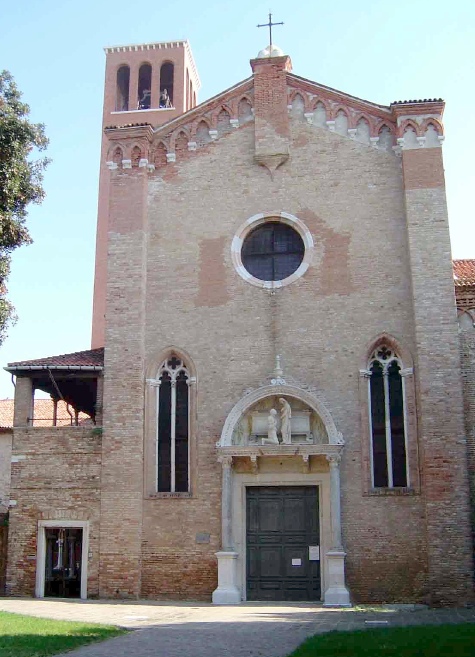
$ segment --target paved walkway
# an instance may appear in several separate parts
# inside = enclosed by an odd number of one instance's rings
[[[144,601],[79,601],[0,598],[0,610],[56,619],[86,621],[111,624],[136,630],[130,634],[70,652],[63,657],[180,657],[285,657],[309,635],[332,630],[350,630],[382,626],[475,622],[475,609],[435,609],[399,607],[362,608],[338,610],[300,603],[278,605],[261,603],[245,603],[238,606],[218,607],[203,603],[167,603]]]

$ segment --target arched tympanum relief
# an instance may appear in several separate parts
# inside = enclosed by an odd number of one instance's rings
[[[330,414],[321,402],[310,392],[288,385],[271,385],[253,391],[240,400],[231,411],[225,423],[218,446],[254,446],[270,444],[279,445],[343,444],[343,438],[337,430]]]

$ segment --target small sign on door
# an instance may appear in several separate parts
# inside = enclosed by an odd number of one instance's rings
[[[318,545],[316,546],[309,546],[309,561],[319,561],[320,559],[320,549]]]
[[[301,566],[302,564],[302,560],[299,558],[292,558],[292,566]]]

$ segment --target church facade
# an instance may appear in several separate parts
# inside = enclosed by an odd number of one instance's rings
[[[8,365],[17,378],[13,437],[7,589],[10,593],[88,597],[212,599],[216,604],[235,604],[245,600],[301,600],[341,606],[357,602],[424,602],[432,604],[463,604],[474,600],[470,486],[474,471],[474,272],[468,260],[456,277],[461,329],[457,322],[442,159],[444,102],[437,100],[395,102],[383,107],[294,75],[290,59],[274,46],[251,60],[252,76],[197,106],[199,79],[187,41],[105,49],[107,54],[92,350]],[[96,426],[35,427],[31,404],[33,389],[42,389],[94,418]]]

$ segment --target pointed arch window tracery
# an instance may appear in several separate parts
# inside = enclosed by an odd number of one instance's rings
[[[188,492],[190,487],[189,443],[190,411],[190,385],[192,381],[189,371],[182,359],[172,354],[160,366],[155,383],[156,391],[157,416],[156,429],[156,492]]]
[[[408,449],[407,443],[408,435],[404,376],[405,372],[400,358],[394,350],[387,345],[383,344],[375,349],[370,357],[367,375],[369,379],[369,412],[371,447],[370,451],[371,463],[371,482],[373,488],[404,488],[409,486]]]

